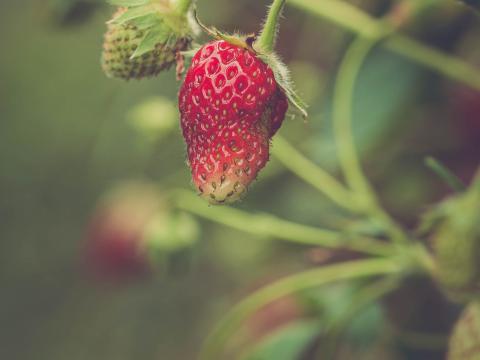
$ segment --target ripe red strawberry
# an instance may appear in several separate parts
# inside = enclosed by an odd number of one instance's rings
[[[217,40],[204,45],[196,54],[192,60],[192,65],[187,73],[179,95],[179,104],[183,134],[187,145],[188,159],[194,183],[202,195],[214,204],[230,203],[239,199],[260,170],[264,167],[269,157],[269,141],[282,124],[288,105],[287,97],[277,83],[271,68],[260,59],[253,50],[221,40]]]

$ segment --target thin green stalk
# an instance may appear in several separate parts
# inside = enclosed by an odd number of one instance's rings
[[[192,5],[195,0],[176,0],[175,5],[175,9],[178,14],[183,15],[187,14],[187,13],[190,9]]]
[[[363,38],[358,38],[348,49],[340,66],[334,90],[333,111],[333,121],[336,144],[339,161],[349,187],[358,194],[367,194],[370,199],[372,191],[361,168],[360,162],[358,158],[353,134],[351,116],[353,105],[354,86],[359,72],[367,55],[377,41]]]
[[[447,184],[456,192],[464,192],[467,188],[463,182],[445,166],[440,162],[432,157],[427,157],[425,160],[425,164],[443,180]]]
[[[393,248],[388,244],[378,240],[363,236],[356,236],[333,231],[299,224],[287,221],[268,214],[258,213],[254,215],[246,212],[225,206],[220,207],[210,206],[204,201],[189,191],[182,190],[172,191],[172,200],[178,208],[192,213],[209,220],[246,232],[254,234],[273,237],[295,243],[314,246],[319,246],[334,249],[348,249],[367,254],[383,256],[387,256],[393,254]]]
[[[269,9],[267,17],[264,24],[257,41],[256,44],[262,51],[268,53],[273,51],[275,44],[278,31],[278,21],[284,7],[286,0],[274,0],[272,4]]]
[[[309,160],[283,138],[277,134],[272,147],[272,154],[287,168],[300,178],[313,186],[338,205],[348,210],[356,212],[358,208],[352,193],[333,177],[320,167]]]
[[[406,36],[398,34],[393,34],[382,42],[382,45],[398,54],[460,82],[470,86],[480,91],[480,71],[462,60],[425,45]],[[389,25],[382,20],[378,20],[374,18],[346,2],[337,0],[289,0],[290,4],[306,11],[311,14],[328,20],[342,27],[360,35],[367,37],[374,37]]]
[[[290,294],[307,289],[325,285],[332,282],[379,275],[400,273],[404,270],[402,265],[392,259],[369,259],[363,260],[351,261],[306,271],[302,273],[287,277],[263,288],[250,295],[235,306],[220,322],[207,339],[201,352],[200,360],[213,360],[220,359],[222,352],[227,341],[235,332],[246,318],[259,309],[271,302]]]
[[[354,294],[350,302],[350,307],[338,318],[328,326],[325,335],[328,340],[320,350],[320,354],[319,359],[325,360],[334,358],[339,339],[343,332],[354,317],[367,306],[378,300],[389,293],[398,288],[401,278],[395,273],[392,277],[386,277],[369,284],[358,291],[358,293]]]
[[[399,242],[405,242],[407,238],[402,230],[380,206],[375,193],[368,181],[361,167],[356,150],[352,127],[352,119],[354,87],[359,73],[365,59],[369,52],[380,37],[380,34],[378,38],[366,38],[360,37],[356,39],[348,49],[340,66],[334,91],[333,110],[333,124],[339,162],[347,182],[356,195],[358,200],[364,205],[365,212],[376,218],[382,222],[387,231],[389,231],[394,241]]]

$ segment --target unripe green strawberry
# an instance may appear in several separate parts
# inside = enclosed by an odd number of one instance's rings
[[[439,214],[438,224],[433,237],[433,244],[437,268],[436,275],[441,286],[456,300],[465,301],[480,296],[480,177],[477,178],[466,192],[455,197],[442,204],[438,210]]]
[[[448,360],[476,360],[480,359],[480,303],[472,303],[465,309],[453,330],[449,343]]]
[[[154,76],[163,70],[169,69],[175,62],[180,52],[188,49],[192,40],[192,31],[186,15],[177,14],[173,6],[167,1],[158,1],[141,7],[129,8],[119,8],[114,15],[112,20],[108,22],[108,29],[105,35],[101,63],[104,71],[108,76],[127,80],[132,78],[137,79]]]

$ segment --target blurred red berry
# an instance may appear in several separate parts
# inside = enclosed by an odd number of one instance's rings
[[[150,185],[136,184],[127,184],[114,189],[101,201],[94,212],[89,225],[86,248],[86,257],[88,269],[95,277],[101,280],[120,281],[144,277],[148,275],[152,270],[145,240],[145,229],[155,214],[162,206],[157,192]]]

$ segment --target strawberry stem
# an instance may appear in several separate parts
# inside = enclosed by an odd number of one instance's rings
[[[191,7],[194,0],[176,0],[174,5],[175,7],[175,11],[179,14],[183,15],[187,14]]]
[[[225,206],[219,207],[210,207],[202,200],[197,196],[188,191],[178,189],[173,193],[172,200],[176,207],[178,208],[214,222],[256,235],[260,235],[274,238],[299,244],[320,246],[331,249],[346,249],[370,255],[381,256],[388,256],[392,254],[393,249],[390,244],[385,244],[377,239],[364,236],[357,236],[351,237],[336,231],[294,223],[268,214],[259,214],[253,215],[243,211]]]
[[[257,41],[256,46],[262,51],[268,53],[272,52],[274,48],[278,31],[278,21],[284,6],[287,0],[274,0],[272,4],[269,9],[267,17],[264,24]]]

